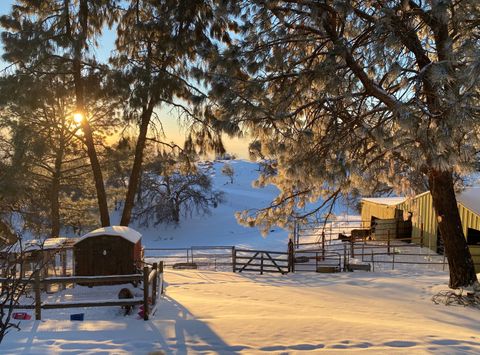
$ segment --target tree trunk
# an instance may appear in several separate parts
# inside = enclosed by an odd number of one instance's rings
[[[464,234],[456,200],[452,175],[450,172],[431,171],[429,175],[429,185],[432,196],[434,206],[438,220],[439,229],[444,242],[445,250],[448,261],[450,273],[450,278],[449,287],[453,289],[472,286],[477,282],[477,279],[472,258]]]
[[[107,201],[107,197],[104,184],[103,177],[100,165],[93,141],[93,137],[90,125],[89,125],[84,118],[82,125],[82,128],[84,133],[85,139],[85,143],[87,147],[87,151],[92,169],[97,195],[97,199],[99,207],[100,216],[100,220],[102,227],[110,226],[110,220]]]
[[[59,148],[56,152],[54,171],[52,178],[50,201],[51,203],[51,230],[50,237],[58,237],[60,232],[60,209],[59,200],[60,188],[61,170],[63,158],[65,144],[63,139],[61,139]]]
[[[180,207],[178,202],[174,202],[174,203],[172,210],[172,214],[173,220],[177,225],[180,221]]]
[[[146,139],[149,125],[154,106],[153,100],[150,100],[148,107],[146,107],[142,113],[142,117],[139,134],[136,145],[134,160],[129,180],[128,188],[126,196],[123,210],[120,225],[124,226],[128,226],[131,220],[131,216],[134,205],[135,197],[136,193],[137,193],[140,181],[144,150],[146,143]]]
[[[109,216],[107,200],[102,173],[94,143],[92,131],[86,116],[83,79],[81,74],[82,66],[81,62],[82,56],[82,50],[86,45],[86,37],[88,29],[87,23],[88,15],[88,6],[86,0],[80,1],[79,21],[81,27],[79,36],[74,42],[74,47],[73,70],[77,110],[84,115],[82,122],[82,129],[84,133],[84,139],[92,169],[97,195],[97,199],[99,207],[101,225],[104,227],[110,225],[110,220]]]

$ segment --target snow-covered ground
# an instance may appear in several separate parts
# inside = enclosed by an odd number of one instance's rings
[[[262,236],[257,228],[250,228],[238,224],[235,218],[235,213],[246,209],[261,208],[268,206],[278,193],[278,189],[274,185],[259,189],[252,187],[252,182],[259,176],[258,164],[243,160],[233,160],[228,162],[234,169],[233,185],[229,177],[222,175],[221,170],[225,162],[221,161],[214,162],[210,172],[215,190],[224,191],[225,202],[220,204],[217,208],[212,209],[210,215],[195,215],[181,219],[179,226],[162,224],[156,226],[152,224],[148,227],[138,226],[134,222],[131,226],[143,234],[142,243],[148,248],[181,248],[195,246],[217,246],[234,245],[245,248],[266,248],[270,250],[286,250],[289,232],[278,227],[272,229],[267,237]],[[114,213],[112,217],[114,223],[118,222],[120,218],[119,213]]]
[[[167,270],[165,278],[168,284],[165,295],[161,297],[155,317],[148,321],[137,319],[135,315],[124,317],[118,308],[86,309],[84,322],[67,321],[67,314],[84,310],[44,311],[45,321],[22,321],[22,331],[12,331],[0,346],[0,354],[78,353],[87,354],[112,353],[147,354],[154,351],[161,351],[167,354],[206,353],[232,354],[324,352],[329,353],[342,353],[348,352],[375,354],[480,354],[480,310],[434,305],[431,300],[432,295],[446,287],[447,277],[444,273],[426,272],[404,272],[320,274],[311,273],[280,275],[237,274],[211,271],[175,271]]]
[[[119,307],[85,308],[42,311],[42,321],[21,321],[21,331],[12,330],[0,345],[0,354],[43,354],[47,353],[102,354],[146,354],[157,351],[165,354],[205,353],[234,354],[323,352],[340,353],[350,352],[387,354],[426,353],[453,354],[480,354],[480,310],[434,305],[430,297],[447,286],[448,274],[437,264],[434,270],[414,265],[396,265],[392,272],[390,263],[380,265],[380,261],[389,261],[393,256],[378,255],[374,272],[338,273],[334,274],[300,273],[281,275],[234,274],[230,272],[165,270],[166,294],[160,298],[156,314],[147,322],[138,318],[137,311],[125,317]],[[194,246],[235,246],[246,248],[286,251],[289,232],[275,227],[267,237],[262,237],[257,229],[244,227],[237,224],[233,213],[248,208],[261,208],[267,206],[277,193],[276,188],[254,189],[251,184],[258,174],[256,164],[244,161],[231,161],[235,174],[233,184],[227,183],[229,179],[220,173],[224,162],[215,162],[211,172],[215,187],[225,192],[226,201],[208,215],[184,219],[178,227],[161,225],[148,227],[132,226],[143,234],[142,243],[148,248],[188,248]],[[46,302],[115,299],[119,286],[92,287],[77,287],[41,297]],[[346,212],[331,227],[329,237],[357,225],[356,218],[340,208],[336,212]],[[301,242],[318,241],[321,230],[306,232]],[[72,313],[85,313],[85,322],[69,321]],[[397,256],[413,251],[412,247],[394,247]],[[342,242],[333,241],[330,248],[340,245],[339,254],[343,254]],[[413,256],[420,261],[436,257],[428,256]],[[134,289],[135,297],[142,297],[141,289]],[[386,248],[373,249],[378,252]]]

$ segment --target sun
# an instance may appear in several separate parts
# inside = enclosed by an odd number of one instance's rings
[[[78,124],[82,123],[82,122],[84,118],[83,114],[76,112],[78,113],[74,113],[73,118],[74,122]]]

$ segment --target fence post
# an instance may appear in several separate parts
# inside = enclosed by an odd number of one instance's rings
[[[365,240],[362,245],[362,263],[364,261],[364,257],[365,245]]]
[[[347,247],[345,243],[344,246],[344,262],[343,271],[345,272],[347,269]]]
[[[390,240],[391,238],[390,233],[390,229],[388,229],[387,232],[387,254],[390,255]]]
[[[355,256],[354,249],[355,248],[353,236],[352,238],[351,236],[350,241],[350,249],[351,249],[350,253],[352,258],[356,257]]]
[[[395,262],[395,252],[391,255],[393,256],[392,263],[392,270],[394,270]]]
[[[235,246],[232,246],[232,270],[234,274],[236,271],[236,251]]]
[[[394,238],[400,238],[399,231],[399,220],[397,217],[395,220],[395,234]]]
[[[143,270],[144,296],[144,300],[143,304],[144,310],[143,308],[144,316],[144,320],[146,321],[148,320],[149,310],[148,296],[149,292],[149,270],[148,266],[144,266]]]
[[[322,231],[322,256],[324,259],[325,255],[325,233],[326,232]]]
[[[261,256],[261,265],[260,272],[261,270],[261,275],[263,275],[264,263],[264,254],[262,251]]]
[[[314,271],[318,272],[318,253],[317,251],[315,256],[316,264],[316,269],[315,267],[316,270]]]
[[[374,257],[373,248],[371,251],[371,259],[372,269],[373,273],[375,271],[374,262]]]
[[[292,240],[289,240],[288,247],[288,266],[289,272],[295,272],[295,267],[294,248],[294,244]]]
[[[164,266],[164,261],[160,261],[159,268],[159,275],[161,275],[161,283],[160,294],[163,294],[164,292],[163,278]]]
[[[156,304],[157,296],[158,278],[158,265],[155,261],[152,266],[152,270],[155,272],[155,276],[153,280],[152,289],[152,304],[154,305]]]
[[[420,244],[423,249],[424,243],[424,238],[423,223],[421,223],[420,236]]]
[[[34,276],[34,283],[35,303],[35,319],[37,320],[41,320],[41,296],[40,289],[41,291],[40,284],[40,270],[36,270]]]
[[[298,227],[298,223],[295,219],[294,223],[293,234],[293,242],[296,243],[297,243]]]

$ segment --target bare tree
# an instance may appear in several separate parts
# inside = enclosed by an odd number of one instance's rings
[[[31,289],[32,281],[36,272],[40,272],[44,265],[45,261],[43,258],[31,258],[31,251],[28,246],[23,243],[21,236],[17,236],[17,242],[1,249],[0,250],[0,344],[11,329],[20,329],[20,322],[13,318],[15,307],[24,301],[25,296],[28,296]],[[34,248],[36,253],[41,253],[43,248],[43,243],[37,243]]]
[[[235,173],[233,168],[231,164],[227,163],[226,162],[223,166],[221,171],[223,175],[224,175],[230,179],[230,183],[233,184],[233,178]]]
[[[212,182],[210,177],[189,164],[179,164],[175,158],[171,159],[170,155],[163,155],[156,161],[148,165],[143,174],[141,195],[139,197],[140,200],[135,211],[135,218],[146,224],[151,220],[156,224],[164,222],[168,223],[171,222],[178,224],[181,216],[190,216],[194,213],[203,214],[209,214],[211,208],[216,206],[223,201],[223,193],[213,190]]]

